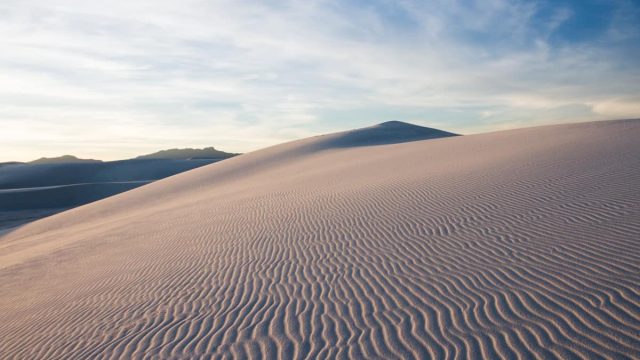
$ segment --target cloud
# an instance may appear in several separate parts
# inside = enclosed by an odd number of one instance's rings
[[[0,4],[0,30],[4,34],[0,59],[0,126],[0,157],[4,160],[25,160],[61,151],[107,159],[122,158],[165,147],[214,145],[228,151],[247,151],[297,137],[363,125],[391,118],[434,124],[456,131],[468,132],[559,121],[573,121],[637,115],[640,78],[637,56],[640,52],[639,11],[632,1],[611,1],[606,9],[597,8],[588,1],[389,1],[385,0],[269,1],[142,0],[134,1],[8,0]]]
[[[610,99],[592,104],[592,108],[593,112],[600,114],[606,117],[617,118],[627,118],[640,117],[640,97],[630,97],[632,98],[616,99]]]

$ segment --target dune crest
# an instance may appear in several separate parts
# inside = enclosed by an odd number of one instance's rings
[[[462,136],[394,123],[287,143],[186,172],[116,196],[37,221],[0,237],[0,357],[38,359],[102,358],[362,358],[640,358],[640,168],[640,120],[550,126]]]
[[[334,134],[324,135],[322,143],[324,147],[346,148],[351,147],[394,144],[408,142],[440,138],[457,136],[457,134],[398,121],[388,121],[369,127]]]

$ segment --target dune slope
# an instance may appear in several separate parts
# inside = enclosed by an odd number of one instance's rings
[[[0,237],[0,358],[26,359],[255,357],[288,358],[599,358],[640,358],[640,145],[640,121],[613,121],[522,129],[477,135],[414,141],[413,130],[396,123],[389,139],[347,147],[345,139],[361,138],[353,132],[316,137],[269,148],[210,165],[29,224]]]

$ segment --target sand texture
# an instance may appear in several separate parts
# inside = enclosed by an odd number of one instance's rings
[[[451,134],[420,133],[413,127],[397,123],[301,140],[261,150],[197,169],[43,219],[0,236],[0,359],[272,358],[277,359],[516,358],[640,358],[640,121],[629,120],[540,127],[474,135],[428,139]]]

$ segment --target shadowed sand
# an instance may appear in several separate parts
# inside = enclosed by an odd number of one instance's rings
[[[316,137],[269,148],[194,170],[27,225],[0,237],[0,358],[41,359],[250,357],[259,358],[552,358],[639,358],[640,350],[640,121],[612,121],[513,130],[486,134],[415,141],[412,127],[397,123],[387,139],[349,147],[344,138],[360,138],[357,131]]]
[[[62,185],[85,184],[90,183],[99,184],[111,182],[124,182],[156,180],[212,163],[219,160],[214,159],[192,160],[177,160],[169,159],[139,160],[134,159],[106,162],[64,163],[42,164],[24,164],[6,165],[0,169],[0,189],[16,189]]]
[[[95,201],[145,185],[155,180],[216,162],[222,159],[201,159],[197,160],[167,159],[126,160],[105,162],[94,160],[78,159],[72,156],[65,156],[58,158],[45,158],[29,163],[10,163],[0,167],[0,231],[78,206]]]

